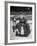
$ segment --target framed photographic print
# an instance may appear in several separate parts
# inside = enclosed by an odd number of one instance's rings
[[[36,3],[32,3],[22,2],[12,2],[6,1],[5,4],[5,44],[20,44],[25,43],[23,44],[28,43],[35,43],[36,41]]]

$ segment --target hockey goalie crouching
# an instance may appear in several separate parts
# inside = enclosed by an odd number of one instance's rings
[[[15,27],[16,31],[16,36],[27,37],[30,33],[30,29],[29,24],[28,24],[26,19],[24,17],[21,19],[22,18],[19,19],[18,17],[16,22],[19,21],[16,25],[16,26],[12,28],[14,29]]]

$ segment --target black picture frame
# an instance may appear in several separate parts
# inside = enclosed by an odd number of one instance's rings
[[[36,43],[36,3],[28,2],[15,2],[9,1],[5,1],[5,45],[9,45],[16,44],[27,44]],[[31,4],[35,6],[35,10],[34,8],[35,12],[35,21],[34,19],[35,23],[35,37],[33,38],[35,38],[34,42],[24,42],[12,43],[8,43],[8,3],[14,3],[19,4],[17,3],[22,4],[29,4],[30,5]]]

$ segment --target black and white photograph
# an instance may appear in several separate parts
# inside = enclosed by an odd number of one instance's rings
[[[17,3],[13,2],[10,2],[12,3],[5,2],[8,4],[5,6],[8,6],[6,11],[9,13],[7,13],[8,19],[8,26],[7,24],[8,28],[8,31],[7,29],[8,35],[7,33],[8,37],[7,35],[8,39],[8,43],[22,43],[25,42],[23,43],[35,42],[35,31],[36,33],[35,28],[35,3],[29,3],[31,4],[27,3],[25,3],[19,2],[21,3],[17,2],[19,3],[15,2]]]
[[[16,40],[14,39],[19,39],[22,40],[20,39],[32,38],[32,33],[31,35],[32,29],[32,7],[26,7],[14,6],[10,6],[10,40],[14,40],[12,39]]]

